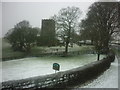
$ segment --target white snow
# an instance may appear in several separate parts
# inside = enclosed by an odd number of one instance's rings
[[[80,86],[80,88],[118,88],[118,61],[116,57],[115,62],[111,63],[111,64],[110,68],[106,71],[100,76],[99,77],[88,84],[83,85],[85,86]]]
[[[2,81],[2,60],[0,60],[0,84]],[[0,89],[1,89],[1,88],[0,87]]]
[[[71,69],[82,66],[91,62],[96,61],[96,55],[90,54],[88,55],[83,55],[71,57],[65,57],[67,58],[59,57],[54,57],[50,56],[46,57],[37,57],[27,58],[19,59],[8,61],[6,61],[2,62],[2,81],[15,80],[22,79],[30,77],[38,76],[43,75],[54,73],[56,72],[52,69],[53,62],[54,63],[59,63],[60,65],[60,71],[63,71]],[[103,56],[100,57],[103,58]]]

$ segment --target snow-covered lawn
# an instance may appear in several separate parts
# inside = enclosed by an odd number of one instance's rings
[[[98,56],[91,54],[87,55],[81,55],[77,56],[65,57],[49,56],[45,57],[37,57],[27,58],[19,59],[8,61],[6,61],[2,62],[2,81],[15,80],[31,77],[42,75],[51,74],[51,73],[55,73],[55,72],[52,68],[53,63],[59,63],[60,65],[60,71],[63,71],[71,69],[82,66],[91,62],[92,62],[96,61],[96,57]],[[105,57],[101,55],[101,58]]]

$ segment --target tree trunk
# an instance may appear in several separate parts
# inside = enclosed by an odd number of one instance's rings
[[[84,46],[86,44],[86,40],[84,40]]]
[[[68,51],[68,44],[70,43],[66,42],[65,49],[65,55],[67,55]]]
[[[91,39],[91,45],[93,45],[93,39]]]
[[[109,39],[106,44],[106,53],[110,52],[109,51]]]
[[[99,52],[98,55],[97,59],[99,62],[100,56]]]
[[[106,36],[103,43],[104,43],[105,54],[107,54],[109,51],[109,43],[111,36],[112,35],[107,34],[110,32],[107,32]]]
[[[71,23],[69,21],[69,29],[67,34],[68,38],[67,36],[66,41],[65,51],[65,55],[69,54],[68,53],[68,46],[70,42],[71,32]]]

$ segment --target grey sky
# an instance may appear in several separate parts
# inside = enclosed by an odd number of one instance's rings
[[[2,3],[0,1],[0,38],[2,35]]]
[[[86,12],[87,12],[88,8],[93,2],[3,2],[2,5],[2,36],[4,36],[6,32],[10,29],[14,27],[15,24],[23,20],[28,20],[33,27],[37,27],[41,28],[41,20],[43,19],[47,19],[54,15],[55,14],[57,14],[60,9],[68,6],[75,6],[80,8],[83,13],[82,17],[84,17]]]

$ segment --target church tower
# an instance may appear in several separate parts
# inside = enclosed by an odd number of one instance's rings
[[[40,41],[41,45],[46,46],[51,46],[55,45],[55,21],[51,19],[43,19],[42,21],[41,34],[40,33],[41,43]]]

